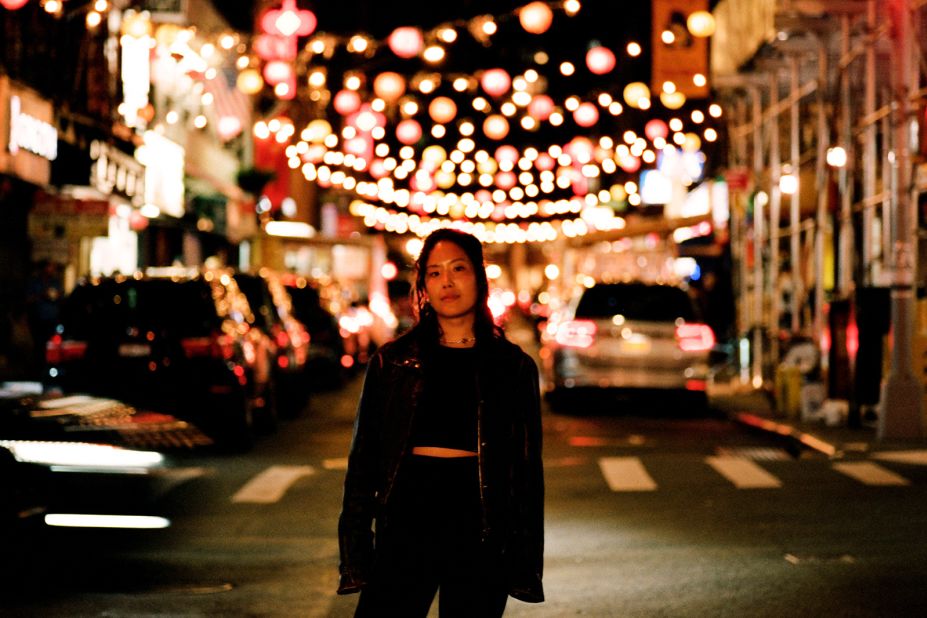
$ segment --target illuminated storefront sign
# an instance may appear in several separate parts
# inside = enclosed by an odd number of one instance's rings
[[[10,174],[37,185],[45,185],[49,183],[51,166],[50,162],[58,157],[58,134],[53,122],[53,105],[35,92],[14,82],[5,76],[0,76],[0,173]]]
[[[182,217],[184,213],[184,184],[185,148],[154,131],[146,131],[144,135],[144,145],[137,149],[136,157],[146,168],[145,187],[145,203],[148,208],[156,207],[161,213],[175,217]]]
[[[123,197],[129,201],[132,205],[140,207],[145,202],[145,168],[137,159],[112,146],[100,141],[92,141],[90,148],[90,155],[93,162],[91,169],[90,185],[106,195],[115,195]]]
[[[15,95],[10,97],[10,128],[9,149],[12,154],[17,154],[20,148],[24,149],[51,161],[57,158],[58,133],[54,126],[22,111],[22,101],[20,97]]]

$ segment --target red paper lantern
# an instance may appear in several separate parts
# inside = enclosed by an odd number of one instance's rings
[[[129,216],[129,225],[131,230],[136,231],[141,231],[147,228],[149,224],[149,219],[140,212],[140,211],[133,209]]]
[[[358,136],[348,140],[344,144],[344,149],[345,153],[352,154],[356,156],[365,156],[368,152],[370,148],[370,140],[362,136]]]
[[[541,94],[533,97],[527,106],[528,114],[536,120],[540,122],[546,121],[550,116],[554,110],[554,101],[547,95]]]
[[[544,2],[536,1],[530,3],[522,8],[518,13],[519,20],[523,28],[528,32],[534,34],[541,34],[547,31],[551,24],[553,17],[553,13],[550,7]]]
[[[598,122],[599,114],[595,104],[588,102],[584,102],[573,113],[573,118],[577,125],[586,128],[593,126]]]
[[[514,164],[519,160],[520,156],[518,149],[511,145],[503,145],[496,150],[494,156],[495,160],[500,163],[507,161]]]
[[[275,35],[265,34],[257,36],[254,42],[253,47],[259,58],[263,60],[294,60],[296,57],[296,46],[292,44],[288,38]]]
[[[419,141],[422,136],[422,127],[415,119],[407,119],[400,122],[396,128],[396,135],[398,140],[405,145],[411,145]]]
[[[357,111],[362,103],[359,95],[356,91],[344,89],[338,92],[333,99],[333,106],[338,113],[344,116]]]
[[[641,165],[640,159],[632,155],[628,155],[620,158],[618,164],[625,172],[630,173],[636,172],[640,169]]]
[[[594,74],[601,75],[608,73],[613,70],[616,64],[616,59],[614,53],[608,48],[601,46],[597,46],[588,51],[586,57],[586,63],[589,70]]]
[[[306,153],[301,157],[305,162],[318,163],[322,162],[327,151],[327,149],[324,145],[318,144],[310,144]]]
[[[515,186],[517,179],[516,175],[512,172],[498,172],[495,176],[495,185],[500,189],[507,191]]]
[[[266,33],[285,37],[296,36],[307,36],[315,30],[317,23],[317,19],[311,11],[297,9],[295,0],[283,0],[281,8],[267,11],[261,18],[261,28]]]
[[[565,149],[570,155],[573,160],[581,164],[586,164],[592,161],[594,152],[594,144],[587,138],[579,136],[572,139],[567,145]]]
[[[431,118],[438,124],[445,124],[451,121],[456,115],[457,111],[457,107],[453,100],[447,97],[440,96],[434,99],[429,105],[428,111]]]
[[[540,171],[550,171],[554,169],[556,165],[556,160],[547,153],[540,153],[535,161],[535,167]]]
[[[380,179],[385,177],[390,173],[386,168],[384,161],[381,159],[375,159],[371,162],[369,171],[371,176],[376,179]]]
[[[654,118],[647,122],[644,129],[644,132],[647,138],[652,141],[658,138],[667,138],[669,130],[667,125],[663,120]]]
[[[430,192],[436,189],[436,184],[429,170],[421,169],[409,180],[410,188],[415,191]]]
[[[275,85],[282,82],[287,82],[290,78],[294,77],[294,70],[291,64],[287,62],[278,60],[274,60],[266,64],[263,70],[264,80],[271,85]]]
[[[405,79],[397,73],[393,72],[385,72],[379,74],[374,80],[373,86],[374,92],[377,96],[388,102],[392,102],[398,100],[405,91],[406,86]]]
[[[497,141],[507,137],[509,130],[509,124],[505,117],[499,114],[492,114],[486,118],[483,124],[483,133],[489,138]]]
[[[10,10],[16,10],[23,7],[29,0],[0,0],[0,4],[1,4],[6,8]]]
[[[389,36],[387,42],[389,47],[395,55],[401,58],[412,58],[419,54],[424,46],[424,42],[422,32],[417,28],[409,26],[396,28]]]
[[[492,96],[497,97],[501,96],[507,92],[511,85],[511,79],[508,73],[503,69],[498,68],[486,70],[480,78],[480,83],[485,92]]]

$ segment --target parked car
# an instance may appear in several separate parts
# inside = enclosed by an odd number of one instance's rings
[[[254,317],[254,325],[268,335],[273,343],[275,361],[272,366],[279,408],[290,416],[295,416],[307,402],[309,393],[306,382],[311,376],[306,375],[306,365],[311,347],[311,336],[305,325],[294,316],[290,297],[279,278],[269,269],[263,268],[257,273],[233,272],[234,279],[247,298]]]
[[[161,411],[196,423],[222,444],[246,448],[253,440],[255,424],[276,417],[272,368],[274,350],[270,338],[252,326],[254,320],[250,306],[233,277],[225,273],[194,273],[158,270],[144,274],[100,278],[80,283],[64,300],[60,323],[47,345],[48,386],[68,392],[81,392],[117,399],[139,408]]]
[[[561,405],[566,394],[583,389],[620,389],[631,392],[651,391],[685,393],[703,406],[710,364],[709,358],[716,341],[712,329],[699,319],[693,301],[682,287],[640,282],[598,283],[582,289],[561,309],[552,313],[542,335],[541,355],[546,393],[554,406]]]
[[[98,422],[109,418],[111,411],[124,407],[119,402],[86,396],[53,397],[41,391],[41,385],[30,382],[0,383],[0,540],[4,549],[4,558],[0,563],[0,576],[9,585],[5,592],[14,591],[15,582],[41,576],[49,556],[43,550],[44,536],[50,527],[163,528],[171,523],[160,514],[159,499],[196,471],[173,468],[160,452],[123,447],[99,441],[108,432],[72,432],[86,420]]]
[[[354,362],[352,357],[349,361],[345,354],[345,343],[336,317],[323,307],[319,292],[307,278],[289,275],[283,278],[286,283],[285,287],[290,296],[293,315],[308,329],[311,342],[307,364],[310,387],[323,389],[340,386],[350,365]]]

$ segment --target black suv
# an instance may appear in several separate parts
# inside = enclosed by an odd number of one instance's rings
[[[311,339],[307,369],[311,376],[310,387],[317,389],[326,389],[339,387],[343,384],[348,362],[345,358],[345,343],[336,317],[323,307],[318,290],[304,277],[288,275],[283,278],[286,289],[290,296],[293,315],[308,328]],[[353,357],[349,362],[353,364]]]
[[[137,407],[161,411],[195,422],[222,443],[244,447],[251,445],[255,423],[275,416],[273,395],[272,345],[267,336],[251,326],[254,319],[250,307],[234,278],[227,274],[209,272],[190,274],[115,276],[80,283],[64,300],[60,323],[47,345],[48,385],[70,392],[84,392],[118,399]]]
[[[274,359],[273,370],[280,409],[293,417],[307,402],[309,393],[306,383],[306,365],[310,348],[310,335],[305,326],[293,316],[290,297],[279,279],[269,269],[263,268],[256,274],[235,271],[233,277],[248,300],[254,314],[254,324],[270,337],[274,348]]]

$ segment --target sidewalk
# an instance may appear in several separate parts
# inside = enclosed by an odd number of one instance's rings
[[[837,459],[854,456],[866,456],[878,451],[927,450],[927,440],[913,440],[907,441],[895,440],[879,441],[875,423],[865,423],[859,428],[849,428],[845,420],[831,427],[822,421],[812,422],[803,421],[799,418],[788,417],[776,411],[773,399],[766,391],[733,381],[729,383],[714,383],[709,390],[712,405],[733,421],[752,431],[763,432],[781,439],[786,449],[795,456],[815,454]]]

